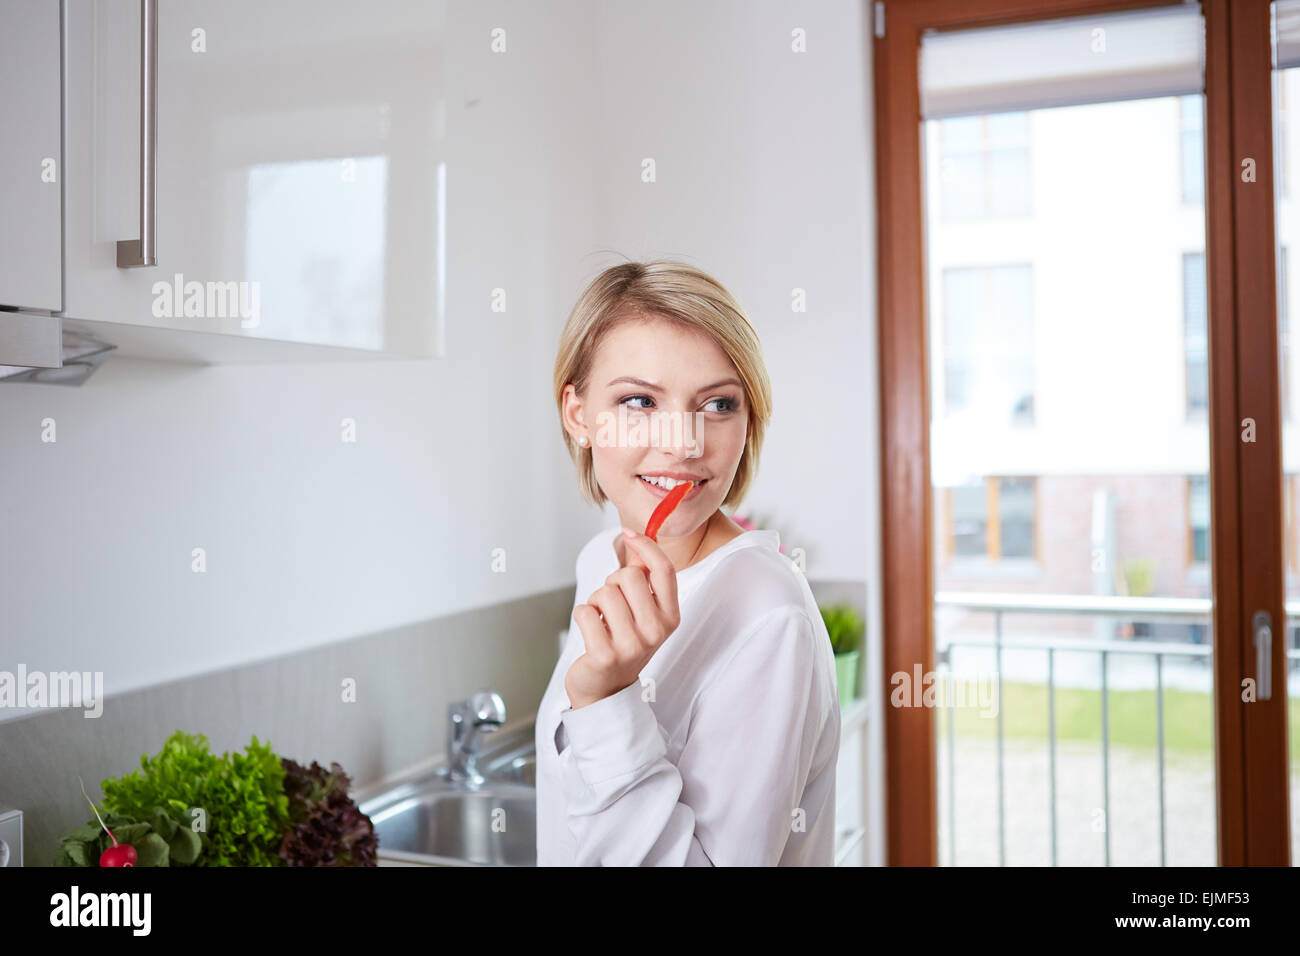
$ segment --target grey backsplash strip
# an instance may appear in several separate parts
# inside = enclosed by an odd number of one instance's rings
[[[206,735],[213,753],[244,749],[253,734],[280,754],[303,763],[339,761],[359,789],[444,752],[447,704],[485,686],[502,694],[510,724],[534,714],[556,662],[558,633],[567,629],[575,595],[571,587],[251,664],[106,698],[102,717],[87,720],[80,709],[57,709],[0,724],[0,806],[24,810],[25,865],[49,865],[61,833],[93,819],[77,780],[80,774],[92,799],[101,797],[99,781],[138,769],[142,754],[154,754],[175,729]],[[819,604],[845,600],[864,612],[866,592],[863,581],[809,581]],[[345,678],[356,678],[357,702],[343,703],[340,689]]]
[[[24,811],[25,865],[50,865],[60,834],[94,818],[77,782],[80,774],[92,799],[100,798],[100,781],[138,769],[141,755],[155,753],[175,729],[206,735],[213,753],[243,749],[254,734],[279,754],[304,763],[338,761],[351,777],[355,790],[444,751],[447,705],[483,686],[502,694],[509,722],[534,714],[556,662],[556,634],[567,627],[574,596],[572,586],[551,592],[107,698],[100,718],[84,718],[82,709],[58,709],[0,723],[0,806]],[[343,679],[356,678],[356,703],[341,702]]]

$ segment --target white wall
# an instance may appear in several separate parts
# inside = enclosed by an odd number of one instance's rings
[[[739,298],[759,333],[773,383],[775,410],[752,495],[738,510],[768,514],[784,545],[807,550],[809,577],[861,578],[870,548],[864,535],[844,529],[864,527],[866,476],[877,466],[866,436],[876,425],[876,394],[867,361],[874,311],[874,267],[867,244],[874,227],[871,188],[869,65],[860,3],[721,2],[693,3],[677,0],[648,7],[638,2],[599,3],[598,190],[601,229],[597,244],[638,260],[670,255],[688,260],[713,274]],[[791,30],[807,30],[808,52],[791,53]],[[806,290],[807,312],[792,312],[792,289]],[[641,162],[655,159],[657,182],[641,182]],[[608,255],[590,270],[619,261]]]

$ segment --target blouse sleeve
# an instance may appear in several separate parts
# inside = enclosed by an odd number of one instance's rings
[[[590,705],[561,712],[569,744],[560,754],[568,824],[576,840],[576,865],[631,866],[643,865],[692,866],[776,865],[804,816],[799,805],[825,718],[814,711],[817,680],[816,632],[805,609],[784,605],[761,618],[698,695],[688,734],[676,765],[667,758],[666,738],[638,682]]]

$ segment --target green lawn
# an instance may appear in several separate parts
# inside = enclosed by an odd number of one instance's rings
[[[1164,743],[1166,749],[1210,753],[1213,748],[1211,698],[1207,693],[1165,688],[1163,695],[1164,713]],[[1107,696],[1110,743],[1155,748],[1157,740],[1155,689],[1145,690],[1109,690]],[[1005,736],[1046,740],[1048,736],[1048,694],[1046,685],[1002,682],[1002,717]],[[1101,742],[1101,690],[1058,687],[1055,692],[1055,718],[1056,738]],[[955,709],[954,719],[957,736],[997,736],[997,716],[983,716],[972,682],[953,681],[953,695],[965,692],[970,703]],[[1290,699],[1288,709],[1290,754],[1292,761],[1300,760],[1300,701]],[[948,714],[938,707],[939,734],[946,734]]]

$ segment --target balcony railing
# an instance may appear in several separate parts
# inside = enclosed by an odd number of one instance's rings
[[[1111,655],[1141,655],[1155,658],[1160,865],[1166,865],[1166,843],[1163,662],[1166,657],[1210,658],[1212,643],[1202,645],[1144,640],[1136,647],[1132,641],[1041,638],[1003,640],[1002,617],[1009,613],[1119,619],[1131,622],[1173,622],[1209,625],[1213,606],[1210,598],[1148,598],[1140,597],[971,592],[935,592],[935,608],[955,608],[992,613],[994,622],[994,639],[948,638],[940,645],[936,634],[936,665],[951,667],[951,649],[956,646],[994,648],[997,691],[997,785],[999,866],[1006,861],[1003,710],[1002,705],[1002,649],[1039,649],[1047,655],[1050,832],[1052,866],[1058,865],[1056,803],[1055,656],[1057,652],[1091,652],[1100,654],[1102,737],[1102,776],[1105,865],[1110,866],[1110,842],[1109,730],[1107,664]],[[955,708],[947,705],[949,849],[950,866],[956,863],[954,730]],[[1300,621],[1300,602],[1286,602],[1287,632],[1289,636],[1292,621]],[[1300,662],[1300,649],[1292,648],[1288,640],[1287,662]]]

